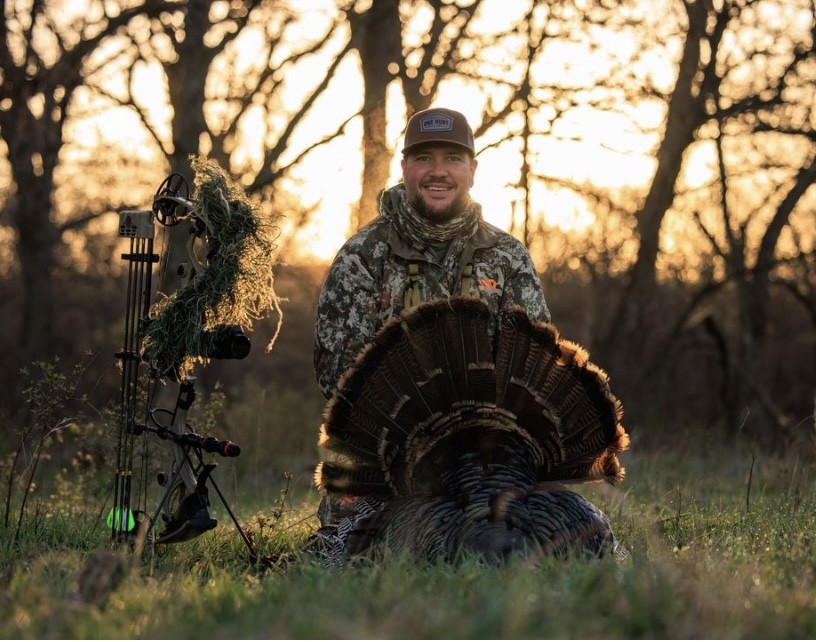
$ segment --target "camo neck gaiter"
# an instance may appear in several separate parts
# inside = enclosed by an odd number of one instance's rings
[[[473,234],[482,218],[480,205],[474,201],[470,201],[467,207],[457,216],[442,224],[433,223],[418,213],[408,202],[404,186],[400,184],[385,191],[382,196],[380,206],[380,214],[389,220],[403,239],[418,251],[425,251],[434,245],[445,244],[456,238],[468,238]]]

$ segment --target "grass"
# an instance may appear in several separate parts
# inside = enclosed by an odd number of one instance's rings
[[[4,531],[0,553],[0,635],[9,638],[599,638],[816,638],[816,559],[814,555],[816,491],[812,465],[801,458],[764,458],[733,450],[678,450],[627,455],[628,476],[620,492],[589,486],[581,491],[608,513],[630,555],[627,560],[518,560],[500,567],[486,567],[469,558],[457,565],[425,564],[395,557],[329,572],[301,549],[310,531],[317,498],[306,486],[294,488],[280,518],[271,517],[273,506],[245,521],[262,555],[286,554],[269,569],[247,562],[244,546],[224,515],[218,529],[188,543],[146,551],[139,561],[107,548],[106,533],[93,512],[42,511],[26,522],[16,543]],[[101,589],[93,589],[94,572],[102,577]],[[233,506],[240,516],[256,507]]]

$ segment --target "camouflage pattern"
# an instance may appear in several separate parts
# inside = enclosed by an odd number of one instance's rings
[[[399,315],[405,307],[405,293],[409,286],[409,264],[418,265],[417,279],[422,301],[462,295],[462,273],[467,263],[472,263],[473,269],[468,295],[481,297],[495,315],[516,305],[524,306],[531,318],[549,321],[550,316],[535,267],[524,245],[513,236],[482,220],[460,254],[437,257],[431,252],[420,252],[399,236],[388,217],[380,216],[346,242],[333,261],[319,295],[315,335],[314,367],[318,383],[323,394],[328,398],[335,393],[338,380],[380,328],[391,318]]]

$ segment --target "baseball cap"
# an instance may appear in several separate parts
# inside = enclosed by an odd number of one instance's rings
[[[447,143],[457,145],[465,148],[475,157],[475,149],[473,132],[464,115],[459,112],[444,108],[431,108],[416,113],[409,119],[406,130],[403,151],[403,155],[416,146],[427,143]]]

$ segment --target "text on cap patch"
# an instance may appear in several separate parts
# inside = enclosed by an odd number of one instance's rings
[[[451,131],[453,128],[453,119],[446,115],[437,113],[435,114],[430,114],[422,118],[420,122],[420,131],[423,132],[446,131]]]

